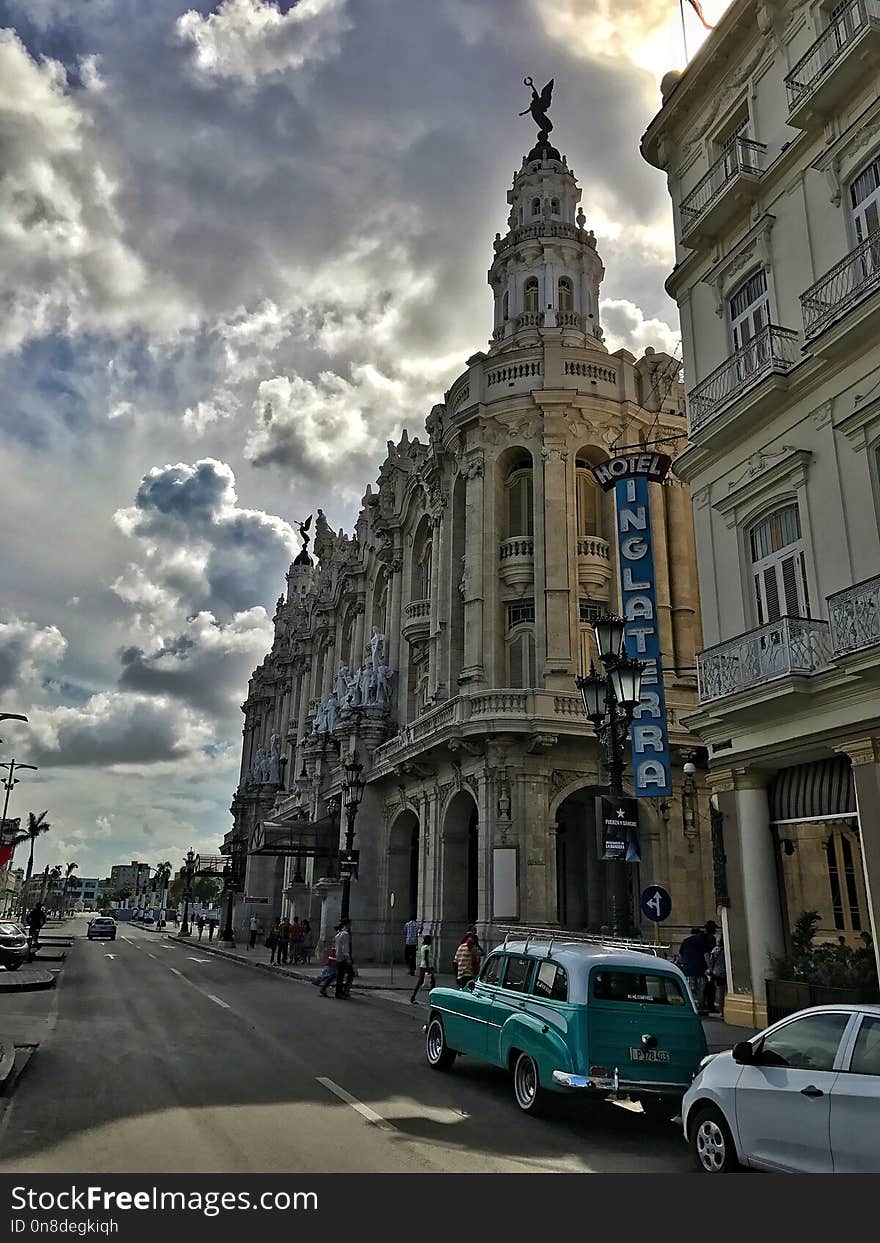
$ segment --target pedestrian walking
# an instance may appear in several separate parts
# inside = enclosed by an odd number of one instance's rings
[[[455,952],[454,962],[457,984],[459,988],[465,988],[476,977],[478,964],[475,956],[476,944],[475,937],[470,932],[463,937]]]
[[[713,984],[714,1000],[714,1008],[723,1017],[726,992],[726,965],[723,936],[711,952],[709,960],[709,976]]]
[[[417,995],[427,977],[430,981],[430,988],[434,988],[436,984],[436,978],[434,966],[433,947],[433,939],[430,934],[426,934],[418,951],[418,964],[419,974],[410,999],[411,1004],[415,1004]]]
[[[705,979],[707,968],[707,956],[705,946],[704,931],[697,927],[693,927],[690,934],[682,943],[679,950],[681,969],[687,978],[697,1011],[701,1015],[706,1013],[705,1004]]]
[[[715,933],[718,926],[713,920],[707,920],[702,929],[704,947],[707,961],[707,968],[704,978],[704,1007],[708,1014],[713,1011],[715,998],[715,982],[709,969],[713,952],[716,947]]]
[[[39,933],[47,920],[47,916],[42,904],[38,902],[28,915],[27,922],[29,933],[29,940],[34,951],[39,948]]]
[[[336,973],[336,967],[335,950],[332,944],[327,955],[325,965],[322,969],[318,977],[311,982],[322,989],[322,995],[327,996],[325,989],[335,979]]]
[[[413,915],[404,925],[404,959],[410,975],[415,975],[418,949],[418,940],[421,930],[421,926]]]
[[[248,947],[250,951],[255,948],[257,938],[259,930],[259,920],[255,914],[251,916],[249,923],[249,942]]]
[[[468,928],[468,935],[473,938],[473,949],[474,975],[478,976],[481,963],[484,956],[484,952],[475,928]]]
[[[314,951],[314,937],[309,920],[304,918],[302,926],[303,930],[301,946],[301,951],[304,963],[309,965]]]
[[[197,919],[197,925],[198,929],[199,941],[203,940],[202,939],[206,921],[203,915],[199,915]]]
[[[278,936],[280,921],[276,920],[265,940],[266,947],[270,950],[270,966],[276,962],[276,957],[279,951],[279,936]]]
[[[208,929],[209,943],[213,938],[214,932],[218,926],[219,921],[208,917],[207,923],[208,925]]]
[[[299,962],[301,958],[302,926],[298,916],[294,916],[293,920],[290,926],[290,941],[291,961],[295,964]]]
[[[290,925],[288,920],[285,918],[279,921],[277,932],[278,942],[278,949],[276,961],[279,965],[287,964],[290,944]]]
[[[353,975],[350,924],[347,919],[342,919],[337,927],[333,945],[335,955],[336,969],[335,995],[337,999],[347,999],[351,979]],[[322,996],[327,996],[327,986],[325,983],[320,990]]]

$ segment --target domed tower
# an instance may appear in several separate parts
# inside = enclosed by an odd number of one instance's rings
[[[551,145],[543,128],[534,147],[524,158],[506,198],[510,206],[507,235],[495,234],[495,257],[487,276],[494,295],[494,328],[490,349],[493,354],[526,343],[545,333],[562,334],[574,344],[584,344],[586,337],[594,348],[604,349],[599,317],[599,287],[605,273],[593,232],[584,230],[586,221],[580,202],[582,193],[564,155]]]

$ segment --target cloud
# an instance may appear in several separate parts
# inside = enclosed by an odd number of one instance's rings
[[[133,506],[117,510],[113,518],[121,531],[138,541],[145,565],[135,565],[112,585],[118,596],[145,611],[152,607],[167,618],[177,603],[191,612],[207,608],[224,618],[253,606],[256,601],[272,597],[297,545],[291,525],[268,512],[238,507],[234,474],[228,464],[207,457],[193,464],[181,463],[152,468],[140,483]]]
[[[42,766],[55,765],[111,768],[118,765],[150,765],[162,761],[177,761],[200,750],[212,739],[212,729],[204,718],[169,697],[147,696],[124,692],[102,692],[92,696],[84,705],[35,711],[32,717],[28,754]]]
[[[347,0],[299,0],[283,10],[280,5],[266,0],[225,0],[206,17],[192,9],[177,19],[178,39],[191,46],[193,68],[204,78],[234,79],[251,86],[263,78],[281,75],[325,60],[340,52],[342,35],[352,27],[347,12]]]
[[[29,685],[38,686],[46,676],[48,670],[63,660],[68,642],[56,626],[42,626],[35,622],[18,617],[8,617],[5,621],[0,619],[0,692]]]
[[[148,320],[155,329],[173,329],[182,323],[182,307],[169,281],[158,281],[127,238],[113,172],[104,157],[86,103],[70,94],[64,66],[49,58],[37,64],[12,29],[0,31],[0,147],[3,151],[3,176],[0,182],[0,350],[14,351],[27,339],[42,337],[60,327],[66,331],[121,330]]]
[[[672,355],[681,354],[681,334],[660,318],[647,319],[637,305],[626,299],[601,299],[600,304],[600,313],[607,346],[612,352],[620,348],[628,349],[638,356],[642,355],[647,345]]]

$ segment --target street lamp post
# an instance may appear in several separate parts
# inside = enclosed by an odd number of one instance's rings
[[[605,615],[596,621],[594,629],[599,657],[605,671],[605,677],[598,674],[592,661],[588,676],[576,678],[576,682],[582,696],[586,714],[592,723],[604,752],[609,774],[609,794],[624,797],[623,779],[625,750],[634,713],[640,698],[641,678],[645,664],[628,656],[624,643],[625,621],[614,615]],[[612,929],[616,936],[629,931],[628,878],[624,859],[606,860]]]
[[[234,944],[233,915],[234,890],[233,877],[233,868],[231,863],[227,862],[223,867],[224,894],[227,900],[225,927],[219,939],[230,944]]]
[[[23,770],[27,769],[37,771],[39,766],[29,764],[17,763],[14,758],[10,762],[0,764],[0,767],[9,769],[6,780],[2,783],[6,791],[3,811],[2,822],[5,823],[10,799],[11,792],[15,784],[18,784],[18,779],[14,777],[15,770]]]
[[[179,935],[184,936],[191,935],[188,919],[192,880],[195,867],[195,854],[191,847],[187,853],[184,866],[185,883],[184,898],[184,910]]]
[[[361,779],[362,765],[353,754],[345,765],[345,785],[343,793],[347,822],[345,842],[345,852],[352,852],[355,834],[354,829],[357,813],[363,794],[365,784]],[[351,875],[349,870],[343,878],[343,886],[341,904],[341,919],[349,919]]]

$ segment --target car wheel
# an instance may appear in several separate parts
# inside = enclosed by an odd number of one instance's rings
[[[526,1053],[519,1053],[516,1057],[513,1069],[514,1095],[520,1109],[535,1117],[546,1111],[550,1095],[541,1087],[537,1063],[532,1056]]]
[[[6,969],[9,971],[15,971],[19,969],[21,965],[21,959],[11,959],[6,962]]]
[[[730,1172],[737,1169],[739,1165],[731,1132],[720,1110],[714,1107],[708,1107],[698,1113],[691,1126],[691,1144],[698,1170],[708,1173],[719,1173]]]
[[[450,1049],[446,1041],[444,1025],[441,1018],[435,1015],[430,1020],[426,1034],[426,1057],[429,1065],[434,1069],[444,1071],[451,1068],[456,1058],[456,1051]]]
[[[652,1095],[641,1097],[640,1101],[643,1112],[649,1120],[661,1122],[669,1121],[680,1114],[682,1102],[682,1097]]]

